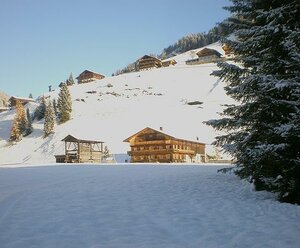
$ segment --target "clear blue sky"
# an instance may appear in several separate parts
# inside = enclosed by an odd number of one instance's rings
[[[176,42],[179,38],[191,33],[206,32],[217,23],[228,17],[229,13],[221,8],[230,5],[228,0],[152,0],[148,1],[138,0],[1,0],[0,13],[0,30],[1,34],[0,43],[0,90],[12,95],[28,97],[31,92],[34,98],[48,90],[48,85],[52,85],[55,89],[59,83],[67,78],[72,71],[74,78],[87,68],[109,76],[118,69],[122,68],[145,54],[151,53],[158,54],[166,47]]]

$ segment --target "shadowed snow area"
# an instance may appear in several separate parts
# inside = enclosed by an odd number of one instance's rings
[[[11,247],[93,247],[97,248],[126,247],[176,247],[260,247],[298,247],[300,240],[300,207],[296,205],[277,203],[273,195],[265,192],[252,192],[249,184],[240,180],[233,175],[216,173],[220,166],[144,165],[139,166],[131,165],[95,166],[72,165],[72,166],[27,167],[23,168],[0,168],[0,243],[2,248]]]

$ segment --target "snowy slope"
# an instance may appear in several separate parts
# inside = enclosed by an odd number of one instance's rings
[[[264,247],[275,248],[298,248],[300,241],[300,207],[296,205],[280,203],[274,200],[274,195],[266,192],[252,192],[247,183],[230,174],[217,173],[218,166],[159,166],[155,165],[147,166],[120,165],[112,166],[86,166],[59,166],[16,168],[0,168],[0,243],[2,248],[33,247],[54,248],[80,248],[84,247],[111,248],[115,247],[128,248],[136,247],[143,248],[200,248],[231,248],[235,247],[260,248]]]
[[[79,138],[97,139],[105,142],[111,152],[115,154],[126,153],[130,146],[122,141],[147,126],[157,129],[163,127],[164,132],[179,138],[194,140],[198,137],[200,142],[211,143],[216,134],[212,128],[206,126],[202,122],[218,116],[217,112],[221,111],[221,104],[232,102],[224,93],[224,82],[219,82],[217,78],[210,76],[211,72],[218,68],[213,64],[206,64],[189,66],[179,63],[175,66],[125,74],[113,77],[108,77],[102,80],[87,84],[69,86],[73,101],[73,107],[72,120],[55,128],[55,134],[45,139],[43,137],[43,121],[35,122],[33,126],[35,131],[30,135],[11,147],[7,147],[4,140],[8,139],[13,116],[13,112],[0,113],[0,164],[11,163],[45,163],[54,162],[54,154],[63,154],[63,144],[62,140],[66,135],[71,134]],[[52,92],[44,94],[53,98],[58,98],[59,88]],[[177,55],[177,59],[190,59],[189,54]],[[188,105],[187,102],[200,101],[203,105]],[[220,50],[220,46],[214,44],[208,47],[215,46]]]

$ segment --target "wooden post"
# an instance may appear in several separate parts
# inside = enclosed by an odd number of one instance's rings
[[[78,140],[77,145],[78,145],[77,158],[79,164],[80,162],[80,144]]]
[[[65,142],[65,163],[68,163],[68,159],[67,150],[67,142]]]

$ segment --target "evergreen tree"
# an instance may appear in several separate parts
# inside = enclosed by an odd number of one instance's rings
[[[26,110],[27,124],[25,132],[25,136],[26,136],[32,133],[33,129],[32,124],[32,120],[28,107]]]
[[[26,128],[28,124],[24,108],[23,104],[19,101],[16,101],[16,113],[13,122],[13,124],[10,136],[10,140],[13,141],[17,141],[21,139],[23,134],[25,135],[26,133]]]
[[[16,115],[13,121],[12,127],[10,135],[10,141],[17,141],[21,139],[21,133],[19,127],[18,119]]]
[[[56,100],[54,97],[53,102],[53,107],[55,115],[56,117],[58,113]]]
[[[31,92],[29,95],[29,99],[30,97],[32,100],[33,96]]]
[[[46,106],[45,100],[46,101],[44,96],[42,96],[40,100],[40,104],[39,105],[36,109],[34,114],[34,118],[33,119],[37,118],[37,120],[40,120],[44,118]]]
[[[58,107],[60,114],[60,123],[63,123],[67,121],[71,118],[72,106],[72,101],[70,93],[68,88],[66,84],[63,84],[60,90],[59,96],[58,99]]]
[[[28,126],[28,121],[26,115],[25,109],[23,104],[21,102],[17,101],[16,110],[17,108],[17,113],[19,120],[19,128],[23,136],[24,135],[25,137],[26,133],[26,130]]]
[[[108,158],[110,154],[110,152],[107,146],[105,146],[104,149],[103,154],[103,158]]]
[[[75,84],[72,74],[72,72],[69,77],[66,81],[67,86],[70,86]]]
[[[222,145],[225,150],[236,158],[236,174],[253,182],[257,190],[264,189],[278,193],[279,200],[294,203],[300,203],[300,99],[300,24],[299,20],[300,12],[300,2],[289,0],[283,1],[275,0],[231,0],[234,5],[226,8],[232,13],[232,17],[227,20],[227,24],[234,32],[236,39],[223,41],[230,45],[235,55],[235,64],[219,63],[220,70],[212,73],[227,82],[225,89],[228,95],[239,103],[227,106],[223,113],[224,117],[218,120],[213,120],[206,122],[217,129],[227,131],[226,135],[217,137],[216,144]]]
[[[46,137],[53,133],[54,132],[55,116],[52,102],[50,100],[46,105],[45,115],[44,128],[44,137]]]

